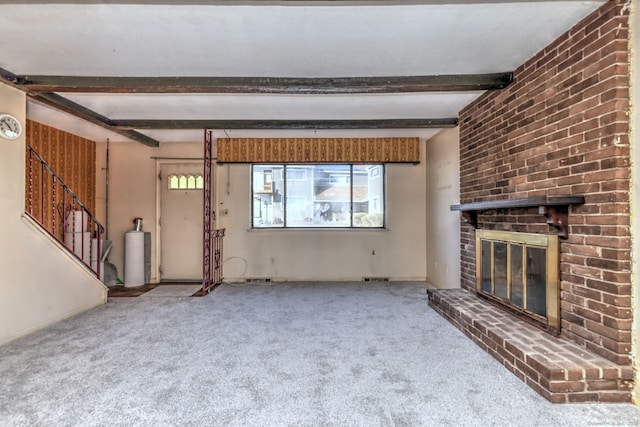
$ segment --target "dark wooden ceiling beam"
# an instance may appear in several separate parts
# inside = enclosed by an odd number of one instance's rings
[[[5,69],[0,68],[0,80],[18,89],[23,91],[31,98],[43,104],[64,112],[123,136],[130,139],[151,147],[159,147],[159,141],[142,134],[133,130],[121,129],[113,126],[110,119],[94,111],[54,93],[42,93],[30,91],[25,87],[23,78]]]
[[[160,142],[137,131],[147,129],[388,129],[442,128],[458,126],[458,118],[429,118],[350,120],[154,120],[113,120],[53,92],[128,93],[279,93],[302,94],[363,93],[382,93],[463,90],[485,90],[503,88],[513,80],[512,73],[468,75],[349,78],[253,78],[159,77],[152,78],[130,77],[19,76],[0,68],[0,80],[24,91],[35,100],[131,139],[152,147],[158,147]]]
[[[458,123],[458,118],[440,118],[438,119],[388,119],[366,120],[113,120],[112,124],[121,129],[389,129],[444,128],[455,127]]]
[[[236,93],[259,94],[357,94],[460,91],[476,91],[501,89],[509,85],[513,80],[513,72],[502,73],[455,75],[364,77],[308,78],[272,77],[111,77],[85,76],[17,76],[16,83],[33,92],[121,93]]]

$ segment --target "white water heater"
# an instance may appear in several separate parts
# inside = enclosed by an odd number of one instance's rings
[[[125,233],[125,251],[124,274],[124,282],[125,287],[130,287],[141,286],[145,284],[145,243],[144,232],[135,230],[132,230]]]

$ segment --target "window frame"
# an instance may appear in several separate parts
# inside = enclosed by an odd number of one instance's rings
[[[250,201],[249,230],[351,230],[378,231],[387,229],[387,194],[386,163],[368,163],[364,164],[358,163],[281,163],[275,164],[253,163],[250,166]],[[313,167],[332,166],[349,166],[348,183],[350,196],[348,213],[349,217],[348,225],[317,226],[305,225],[287,225],[287,203],[290,198],[302,197],[297,195],[287,196],[289,181],[296,182],[304,181],[296,178],[287,178],[287,168]],[[256,167],[267,168],[282,168],[282,191],[280,195],[282,202],[282,223],[276,223],[268,225],[256,224],[258,217],[254,216],[256,199],[261,193],[254,190],[254,176],[256,172]],[[371,212],[371,214],[379,214],[383,217],[380,226],[354,226],[354,214],[362,212],[354,212],[354,204],[363,202],[354,200],[354,168],[358,166],[373,166],[378,172],[374,175],[368,170],[366,174],[368,180],[367,189],[372,179],[380,181],[380,194],[375,196],[377,204],[381,204],[381,212]],[[305,174],[309,179],[309,171],[304,170]],[[373,199],[364,202],[371,203]],[[270,169],[273,177],[274,170]]]

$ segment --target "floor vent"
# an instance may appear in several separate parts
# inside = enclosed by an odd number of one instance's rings
[[[271,278],[247,278],[246,280],[245,278],[245,283],[249,283],[247,284],[254,283],[269,283],[271,282]]]
[[[363,280],[365,282],[388,282],[390,278],[386,277],[364,277]]]

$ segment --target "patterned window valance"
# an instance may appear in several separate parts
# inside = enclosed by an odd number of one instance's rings
[[[419,138],[225,138],[217,140],[217,163],[370,163],[419,163]]]

